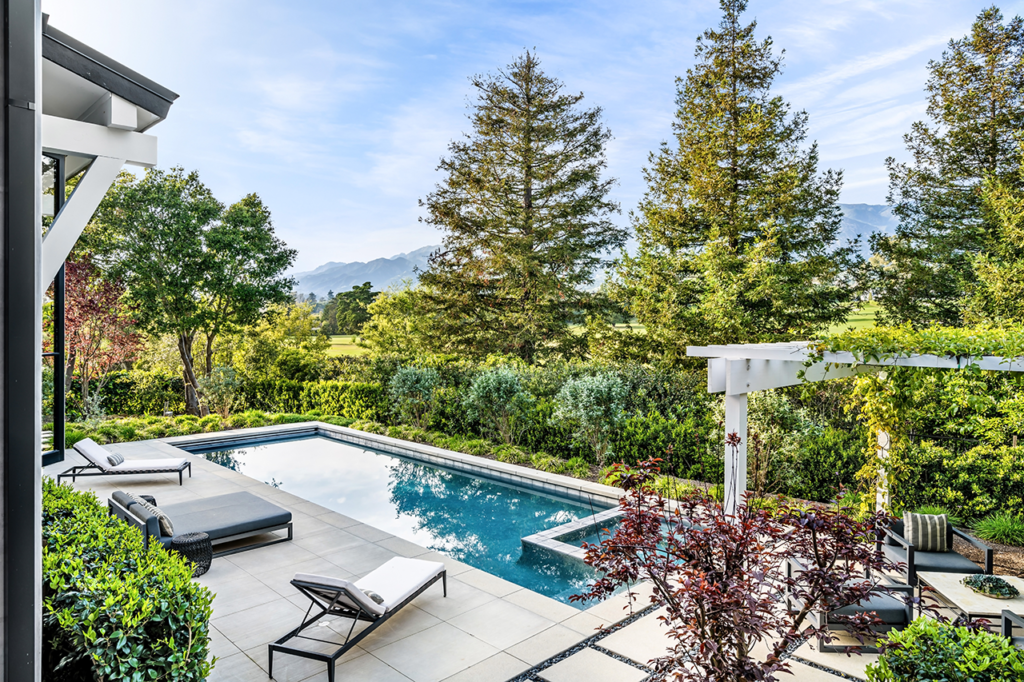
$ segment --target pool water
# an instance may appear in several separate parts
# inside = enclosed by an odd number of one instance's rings
[[[194,454],[350,517],[503,578],[521,586],[568,604],[570,595],[581,593],[595,573],[583,564],[548,563],[522,556],[521,538],[609,508],[554,497],[327,438],[312,436],[301,438],[217,449],[193,450]],[[579,609],[591,605],[576,603]]]

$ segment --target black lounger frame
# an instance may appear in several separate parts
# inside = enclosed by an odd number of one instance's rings
[[[191,462],[186,460],[181,468],[170,468],[158,470],[149,469],[147,470],[124,470],[116,471],[104,470],[95,464],[91,464],[74,466],[59,474],[57,478],[58,482],[64,478],[70,478],[74,483],[77,477],[132,475],[154,474],[163,473],[179,473],[179,485],[183,485],[183,474],[186,469],[190,479],[192,475]],[[94,471],[96,473],[85,473]]]
[[[280,530],[287,530],[287,536],[283,537],[277,536],[273,539],[260,543],[218,551],[214,549],[213,558],[221,557],[288,541],[293,540],[293,522],[288,522],[212,540],[214,547],[219,544],[223,544]],[[141,531],[144,541],[144,548],[148,550],[150,535],[144,522],[111,497],[108,501],[108,512],[133,526]]]
[[[268,645],[269,651],[268,676],[273,679],[273,669],[274,653],[278,652],[324,662],[328,664],[328,682],[335,682],[335,666],[337,659],[343,655],[437,581],[442,579],[444,596],[447,596],[446,568],[399,604],[379,616],[368,612],[361,608],[355,610],[339,601],[342,595],[347,594],[345,590],[320,584],[296,580],[292,580],[291,584],[310,600],[310,605],[300,625],[281,638]],[[294,637],[332,644],[337,643],[302,635],[302,631],[313,625],[324,616],[335,616],[353,619],[344,643],[337,650],[330,654],[319,653],[284,645]],[[335,596],[326,609],[320,606],[317,598],[310,592],[314,589],[323,592],[335,592]],[[361,620],[372,623],[353,638],[352,635],[356,622]],[[314,607],[319,608],[320,612],[310,618]],[[350,594],[349,599],[354,603],[359,604]]]

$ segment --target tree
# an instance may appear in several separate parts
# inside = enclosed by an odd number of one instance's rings
[[[154,335],[173,334],[176,339],[186,385],[186,405],[191,413],[198,413],[200,388],[192,348],[200,332],[206,336],[209,350],[221,331],[243,325],[259,316],[266,304],[286,298],[292,282],[282,279],[282,272],[292,263],[295,253],[274,237],[269,212],[255,195],[250,195],[224,212],[223,207],[200,181],[197,173],[175,168],[170,171],[149,170],[142,178],[122,173],[98,209],[97,219],[113,236],[111,274],[122,279],[128,288],[127,296],[141,328]],[[202,374],[213,370],[210,350]]]
[[[994,224],[996,231],[994,243],[989,252],[976,255],[972,261],[974,282],[969,291],[964,310],[965,323],[972,325],[981,323],[1002,324],[1024,324],[1024,166],[1016,183],[986,179],[982,193],[984,216]]]
[[[829,170],[819,175],[817,143],[806,145],[808,117],[805,111],[791,113],[789,104],[769,92],[774,78],[781,72],[782,60],[773,54],[771,38],[758,42],[754,39],[755,22],[742,26],[740,16],[746,8],[746,0],[720,0],[723,18],[717,30],[709,29],[697,40],[695,66],[678,80],[677,111],[673,125],[675,145],[663,144],[644,171],[648,188],[632,220],[639,246],[636,256],[623,255],[611,293],[627,305],[671,359],[682,355],[687,344],[775,341],[808,336],[846,318],[858,299],[854,276],[860,263],[853,246],[834,247],[842,217],[838,203],[843,174]]]
[[[586,593],[573,600],[600,599],[615,593],[622,586],[648,579],[653,587],[652,602],[664,602],[666,633],[675,643],[665,656],[655,660],[654,680],[684,680],[688,682],[772,682],[781,678],[778,673],[792,674],[782,657],[792,645],[810,638],[824,644],[835,638],[826,628],[812,624],[809,615],[842,605],[864,604],[873,594],[901,590],[913,604],[912,587],[887,587],[880,575],[897,567],[876,549],[875,538],[884,515],[878,513],[858,522],[839,508],[808,510],[785,504],[773,510],[746,500],[732,517],[704,491],[688,492],[671,504],[654,489],[659,473],[655,459],[630,470],[616,464],[615,475],[626,492],[619,503],[624,516],[616,530],[599,544],[585,544],[585,562],[600,574]],[[851,615],[829,614],[829,623],[842,623],[862,644],[882,622],[873,612]],[[766,655],[757,655],[756,645],[766,648]],[[731,434],[733,446],[740,444],[736,434]]]
[[[601,108],[580,109],[583,94],[566,94],[562,83],[542,73],[537,56],[529,51],[496,74],[471,78],[478,97],[469,116],[473,133],[449,145],[449,156],[438,166],[447,176],[421,204],[427,208],[426,222],[445,232],[443,246],[429,258],[428,268],[420,277],[425,298],[435,315],[440,349],[453,351],[480,358],[492,353],[515,355],[531,363],[550,354],[572,355],[581,351],[581,341],[568,327],[592,305],[594,296],[586,291],[605,252],[623,246],[627,233],[607,218],[619,208],[606,197],[614,180],[602,177],[610,132],[601,124]]]
[[[282,378],[296,380],[313,380],[321,378],[325,366],[330,340],[321,327],[321,322],[309,302],[296,305],[270,304],[261,320],[234,335],[230,359],[226,364],[231,364],[239,374],[249,378]]]
[[[913,161],[901,164],[891,157],[886,161],[890,179],[889,202],[900,222],[892,238],[876,233],[870,243],[888,266],[874,270],[884,323],[896,324],[907,322],[919,327],[932,324],[961,325],[963,296],[975,283],[974,256],[994,251],[999,229],[994,216],[984,210],[982,184],[988,178],[1009,188],[1020,188],[1018,137],[1024,129],[1024,21],[1019,16],[1005,24],[1001,13],[994,5],[979,14],[968,36],[950,42],[940,60],[929,62],[927,121],[917,121],[903,138]]]
[[[434,327],[436,317],[427,311],[427,292],[422,286],[413,287],[411,281],[406,280],[381,292],[367,308],[369,318],[361,329],[360,345],[379,355],[392,354],[407,357],[426,352],[442,344]]]
[[[350,292],[342,292],[333,297],[330,293],[322,314],[325,333],[330,334],[359,334],[363,326],[370,318],[367,308],[376,298],[380,292],[372,292],[372,282],[365,282],[361,285],[353,286]]]
[[[66,370],[66,386],[70,387],[70,382],[77,365],[81,386],[82,408],[91,416],[95,416],[90,399],[90,381],[97,380],[96,392],[98,396],[110,372],[131,362],[142,346],[142,338],[130,309],[124,303],[125,287],[120,281],[111,277],[105,277],[88,255],[65,262],[65,330],[67,359]]]
[[[568,425],[574,429],[574,438],[590,446],[599,466],[604,466],[609,453],[611,438],[624,419],[627,388],[619,377],[611,373],[601,373],[567,380],[554,398],[556,408],[551,421]]]

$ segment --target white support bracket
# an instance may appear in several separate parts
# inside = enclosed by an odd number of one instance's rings
[[[84,157],[107,157],[123,159],[123,163],[145,167],[154,167],[157,162],[157,140],[155,136],[47,115],[42,115],[42,142],[43,150],[66,155]]]
[[[116,179],[125,162],[124,159],[100,156],[94,160],[57,216],[43,240],[42,249],[41,284],[45,288],[55,277],[111,185]]]

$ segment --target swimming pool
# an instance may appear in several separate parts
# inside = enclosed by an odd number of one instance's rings
[[[607,505],[581,503],[446,469],[442,467],[321,436],[306,436],[262,443],[187,449],[206,459],[350,517],[503,578],[518,585],[569,604],[569,596],[582,592],[595,573],[583,564],[548,562],[539,557],[523,556],[521,538],[608,509]]]

